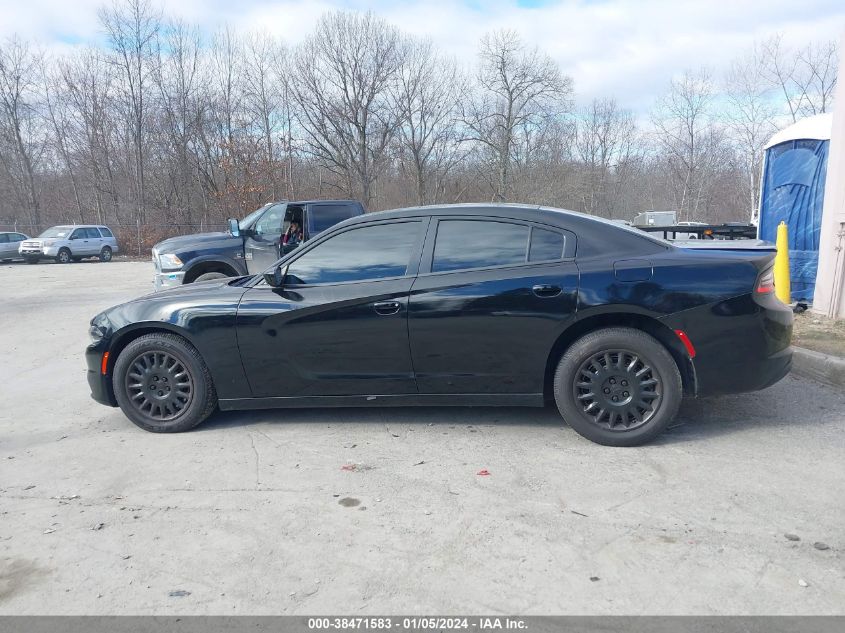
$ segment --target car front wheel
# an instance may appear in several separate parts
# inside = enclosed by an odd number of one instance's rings
[[[136,425],[150,432],[179,432],[189,430],[204,421],[213,411],[217,402],[216,392],[208,368],[197,350],[182,337],[169,333],[154,333],[139,337],[128,344],[118,357],[113,371],[113,388],[118,403],[126,416]]]
[[[72,260],[72,256],[70,251],[66,247],[59,250],[55,260],[59,263],[64,264],[70,263]]]
[[[651,336],[639,330],[620,327],[601,329],[585,335],[570,346],[559,362],[554,379],[554,393],[557,406],[565,421],[582,436],[597,443],[610,446],[634,446],[648,442],[661,433],[676,416],[682,397],[682,382],[676,363],[664,346]]]

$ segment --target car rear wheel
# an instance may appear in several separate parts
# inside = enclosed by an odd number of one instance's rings
[[[209,272],[201,275],[196,278],[193,282],[201,282],[219,279],[224,279],[230,277],[224,273],[216,272]]]
[[[648,442],[661,433],[676,416],[682,397],[682,383],[677,365],[664,346],[651,336],[639,330],[619,327],[601,329],[585,335],[570,346],[559,362],[554,379],[554,399],[563,418],[576,432],[596,443],[611,446],[634,446]]]
[[[72,259],[71,251],[66,248],[61,248],[56,257],[56,262],[63,264],[71,263]]]
[[[204,421],[213,411],[217,402],[216,392],[208,368],[196,349],[180,336],[168,333],[154,333],[142,336],[129,343],[116,360],[113,375],[113,387],[117,401],[126,416],[136,425],[150,432],[179,432],[189,430]]]
[[[99,258],[101,262],[110,262],[112,259],[112,250],[109,246],[104,246],[99,254]]]

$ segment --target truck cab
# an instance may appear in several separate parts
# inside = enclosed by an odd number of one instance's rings
[[[364,213],[362,203],[352,200],[314,200],[297,202],[285,201],[268,203],[241,220],[230,219],[228,232],[197,234],[170,238],[156,244],[151,251],[155,269],[154,288],[158,290],[198,281],[255,274],[265,271],[284,254],[295,248],[298,244],[282,244],[283,236],[294,221],[302,228],[302,242],[311,239],[337,223]]]

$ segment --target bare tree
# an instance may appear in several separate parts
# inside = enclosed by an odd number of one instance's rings
[[[393,96],[401,121],[399,128],[400,164],[411,176],[415,186],[415,199],[417,204],[425,204],[436,201],[442,189],[442,179],[459,157],[460,147],[457,126],[457,114],[458,98],[463,88],[463,79],[455,61],[437,54],[429,40],[410,42]]]
[[[245,100],[256,127],[260,132],[263,148],[263,164],[260,169],[264,185],[269,191],[272,199],[277,199],[280,188],[277,182],[277,173],[278,169],[276,140],[286,121],[282,111],[283,107],[282,96],[286,80],[283,71],[287,65],[287,51],[281,43],[267,33],[256,33],[247,38],[245,50],[247,58],[244,70]]]
[[[671,177],[674,205],[680,220],[696,219],[701,209],[702,198],[710,182],[711,169],[723,150],[721,132],[714,122],[711,111],[715,95],[710,73],[703,69],[697,72],[686,71],[680,79],[672,80],[668,92],[660,98],[652,115],[652,122],[655,130],[654,139],[657,146],[664,156],[666,166]]]
[[[406,42],[395,27],[369,13],[363,14],[336,12],[323,15],[314,32],[296,51],[293,91],[309,150],[327,170],[334,174],[348,193],[357,197],[369,208],[374,198],[374,185],[389,159],[388,150],[401,120],[391,102],[391,90],[398,80],[405,54]]]
[[[620,108],[614,99],[595,99],[579,113],[576,129],[575,148],[584,167],[586,179],[582,210],[587,213],[612,217],[614,211],[612,199],[623,181],[619,178],[614,179],[614,170],[618,176],[624,173],[622,166],[635,155],[636,127],[632,113]]]
[[[728,70],[725,82],[725,95],[729,107],[725,108],[725,118],[731,132],[732,142],[736,149],[744,176],[745,184],[743,196],[746,208],[753,217],[759,206],[760,180],[764,145],[776,129],[777,109],[772,101],[770,93],[771,89],[770,83],[767,79],[764,57],[759,47],[755,46],[743,56],[734,60]]]
[[[66,138],[64,142],[69,158],[77,161],[87,181],[85,187],[80,186],[80,190],[89,190],[93,195],[93,202],[89,204],[95,208],[98,222],[105,222],[107,215],[106,200],[110,201],[111,215],[115,220],[120,221],[120,192],[115,172],[114,147],[115,141],[114,122],[114,110],[111,97],[111,68],[100,51],[88,47],[57,63],[57,72],[61,76],[60,88],[56,88],[58,96],[67,112],[65,123]]]
[[[778,89],[793,121],[797,121],[799,117],[817,114],[829,111],[837,78],[838,66],[837,44],[833,41],[810,43],[794,52],[784,44],[783,36],[779,34],[770,38],[763,43],[760,50],[765,75],[770,83]]]
[[[493,199],[507,201],[510,188],[510,170],[515,146],[521,143],[526,147],[531,135],[568,110],[572,93],[572,79],[563,75],[555,62],[536,48],[526,48],[516,31],[504,30],[487,34],[481,39],[477,79],[477,95],[463,100],[463,122],[467,129],[469,138],[481,144],[489,155],[495,171]]]
[[[31,224],[37,225],[41,223],[39,199],[36,184],[36,168],[44,148],[44,139],[38,124],[38,105],[37,92],[40,79],[40,55],[31,51],[28,44],[17,37],[11,37],[0,46],[0,164],[7,176],[20,206],[27,210]]]
[[[116,0],[110,7],[103,7],[99,13],[100,21],[107,34],[114,54],[113,62],[121,71],[125,103],[130,123],[130,135],[134,153],[132,164],[134,170],[136,209],[137,219],[141,222],[145,221],[146,205],[145,155],[146,123],[148,111],[148,93],[157,56],[158,39],[161,23],[161,14],[152,8],[149,0]]]
[[[189,223],[193,220],[193,194],[197,184],[195,149],[197,141],[202,106],[199,95],[201,42],[199,31],[180,20],[170,21],[162,33],[167,51],[154,66],[153,77],[159,92],[160,132],[162,149],[166,150],[169,158],[164,164],[165,170],[158,179],[160,183],[168,183],[163,195],[167,207],[175,207],[176,218]]]

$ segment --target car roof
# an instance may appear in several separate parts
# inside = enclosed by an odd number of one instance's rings
[[[601,249],[603,244],[609,245],[613,241],[608,239],[611,234],[629,243],[631,238],[638,242],[646,242],[661,249],[673,248],[667,242],[639,229],[598,217],[574,211],[537,205],[505,203],[465,203],[461,204],[431,205],[367,213],[344,221],[339,226],[348,226],[392,219],[437,216],[468,216],[475,215],[506,219],[513,219],[546,224],[575,232],[580,242],[593,242],[596,249]]]
[[[313,199],[309,200],[279,200],[268,203],[264,206],[279,204],[297,205],[301,205],[319,203],[347,203],[362,204],[358,201],[353,199]]]
[[[76,224],[72,225],[55,225],[49,228],[75,229],[78,228],[108,228],[107,226],[103,225]]]

